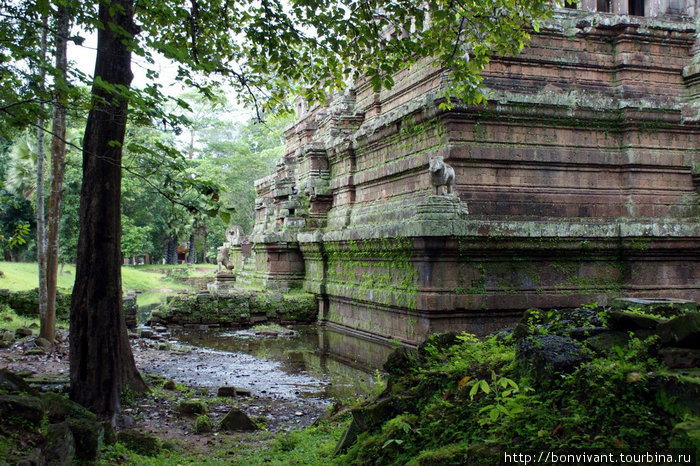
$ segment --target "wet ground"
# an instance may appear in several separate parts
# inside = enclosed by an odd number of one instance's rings
[[[253,330],[218,330],[170,329],[169,351],[135,351],[135,357],[139,368],[193,388],[202,389],[214,397],[221,386],[233,387],[249,392],[250,396],[237,397],[236,403],[251,416],[264,416],[269,430],[287,429],[310,424],[333,404],[349,404],[361,397],[377,394],[379,377],[375,367],[359,361],[353,364],[351,359],[333,358],[320,347],[328,338],[330,330],[314,326],[300,326],[294,328],[291,335],[257,335]],[[140,339],[141,346],[149,344],[147,339]]]
[[[181,399],[197,397],[207,402],[209,416],[215,426],[233,406],[242,409],[257,423],[272,433],[310,425],[332,405],[347,406],[361,398],[375,395],[379,389],[377,371],[391,348],[360,340],[322,327],[296,326],[292,335],[259,336],[252,331],[169,329],[170,334],[158,335],[154,338],[132,338],[133,353],[138,367],[153,386],[161,386],[165,379],[182,384],[174,390],[161,390],[126,403],[117,428],[137,428],[172,442],[188,451],[206,456],[207,452],[229,447],[231,440],[258,442],[260,437],[237,433],[212,432],[197,434],[194,430],[195,417],[181,414],[177,406]],[[0,367],[23,372],[31,378],[45,379],[40,389],[64,392],[68,390],[68,344],[65,333],[53,354],[37,354],[33,336],[26,338],[5,349],[0,349]],[[216,397],[220,386],[233,386],[243,390],[243,394],[232,398]]]

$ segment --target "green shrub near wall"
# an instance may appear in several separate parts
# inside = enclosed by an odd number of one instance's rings
[[[317,303],[313,294],[303,293],[288,294],[240,292],[236,293],[217,295],[205,293],[182,295],[169,297],[165,305],[153,312],[152,319],[153,323],[178,324],[182,325],[193,324],[218,324],[224,326],[238,326],[267,320],[278,321],[313,322],[317,319]]]
[[[11,308],[19,315],[27,317],[39,317],[39,306],[38,289],[23,291],[10,291],[6,289],[0,289],[0,304],[5,304]],[[70,306],[71,294],[58,293],[56,300],[56,318],[68,321],[70,313]]]

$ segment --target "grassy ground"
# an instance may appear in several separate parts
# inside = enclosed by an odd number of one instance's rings
[[[188,289],[189,287],[166,276],[169,271],[177,271],[178,273],[189,272],[188,276],[204,275],[216,269],[215,265],[206,264],[194,266],[190,271],[186,266],[169,266],[165,265],[149,266],[122,266],[122,285],[125,292],[132,290],[153,290],[168,289],[175,290]],[[12,291],[30,290],[38,287],[38,269],[36,263],[0,262],[0,271],[4,272],[0,280],[0,289],[8,289]],[[75,265],[66,264],[62,273],[58,277],[58,287],[64,289],[71,289],[75,279]]]

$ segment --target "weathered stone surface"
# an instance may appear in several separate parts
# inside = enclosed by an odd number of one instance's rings
[[[51,342],[48,340],[44,338],[38,338],[34,341],[37,346],[38,346],[42,348],[47,349],[51,348],[53,346]]]
[[[402,346],[393,351],[389,356],[383,366],[384,371],[391,376],[400,377],[404,375],[415,368],[419,362],[420,358],[418,350]]]
[[[44,416],[44,408],[40,398],[34,396],[14,395],[0,395],[0,417],[6,422],[11,423],[9,424],[26,422],[32,425],[38,426],[41,422]]]
[[[2,341],[10,343],[14,342],[15,337],[15,333],[9,330],[5,330],[7,331],[2,332]]]
[[[33,396],[37,396],[39,395],[38,391],[33,388],[21,377],[16,374],[5,369],[0,369],[0,390],[5,390],[11,393],[17,394],[18,393],[25,393]]]
[[[64,421],[69,418],[78,419],[84,419],[92,421],[96,420],[96,415],[82,406],[70,400],[65,396],[54,393],[46,393],[41,396],[44,408],[51,423]]]
[[[178,404],[178,409],[181,413],[190,415],[197,414],[203,414],[207,412],[207,408],[205,403],[201,400],[197,399],[187,399],[181,400]]]
[[[96,460],[104,443],[104,428],[101,422],[84,418],[70,418],[66,421],[75,441],[76,458],[83,461],[92,461]]]
[[[47,464],[65,466],[73,464],[76,449],[75,440],[67,422],[63,422],[56,424],[50,424],[47,429],[45,444],[43,451],[45,460]]]
[[[23,327],[22,327],[15,329],[15,336],[18,338],[22,338],[33,335],[33,331],[31,329]]]
[[[425,61],[400,74],[393,89],[376,92],[363,80],[325,106],[313,107],[285,132],[286,150],[274,173],[256,182],[255,223],[250,254],[238,270],[238,282],[251,286],[302,287],[318,296],[320,318],[338,327],[389,340],[394,338],[417,345],[433,332],[457,329],[486,334],[531,307],[563,309],[594,301],[603,306],[628,291],[630,298],[698,299],[698,251],[700,230],[696,168],[700,122],[693,47],[695,25],[689,17],[666,17],[649,28],[618,14],[589,16],[581,9],[559,13],[518,57],[492,59],[482,75],[492,98],[484,108],[458,104],[449,110],[440,107],[444,74]],[[437,195],[428,168],[431,157],[440,157],[453,168],[455,196]]]
[[[690,368],[700,368],[700,349],[688,348],[680,348],[668,347],[666,348],[662,348],[659,352],[659,356],[668,367],[677,369]]]
[[[124,430],[117,433],[117,441],[125,445],[129,449],[144,456],[155,456],[161,451],[162,447],[160,441],[154,436],[136,430],[130,429],[128,430]]]
[[[236,395],[236,387],[226,386],[221,386],[223,387],[219,387],[217,392],[217,396],[222,397],[235,397]]]
[[[522,361],[528,366],[534,369],[537,377],[550,378],[556,376],[557,373],[567,373],[572,371],[583,362],[589,360],[590,357],[581,345],[567,338],[555,335],[541,335],[526,338],[519,343],[518,348],[518,354]]]
[[[681,418],[687,415],[696,416],[700,416],[700,377],[687,377],[679,374],[675,376],[659,376],[652,379],[654,390],[657,397],[663,397],[665,409]]]
[[[245,432],[259,430],[259,427],[249,418],[245,412],[237,408],[232,408],[224,417],[221,421],[219,427],[223,431],[241,431]]]
[[[692,312],[674,318],[659,325],[657,330],[662,345],[670,345],[678,347],[683,347],[700,349],[700,312]]]
[[[700,420],[695,419],[676,424],[673,428],[669,444],[670,448],[684,449],[694,451],[696,455],[699,450],[700,452]]]
[[[136,328],[137,324],[138,308],[137,299],[135,295],[130,295],[122,298],[122,307],[127,328],[132,329]]]
[[[608,325],[611,329],[621,331],[655,330],[657,327],[664,320],[645,315],[628,312],[614,310],[609,312],[608,317]]]
[[[609,353],[614,350],[615,347],[626,348],[629,342],[630,338],[629,334],[625,332],[613,331],[609,331],[595,335],[584,340],[585,345],[590,348],[595,352],[599,354],[604,354]]]

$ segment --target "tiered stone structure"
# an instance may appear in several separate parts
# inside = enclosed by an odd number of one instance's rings
[[[335,97],[327,107],[300,108],[299,120],[286,131],[287,148],[277,172],[257,182],[256,220],[250,257],[239,272],[239,282],[284,290],[300,287],[317,295],[320,320],[336,327],[382,339],[394,339],[416,344],[432,332],[461,329],[484,334],[532,307],[553,308],[571,307],[596,301],[603,304],[618,296],[698,299],[700,284],[699,160],[700,146],[700,42],[697,0],[584,2],[576,9],[563,9],[537,34],[519,56],[492,60],[483,77],[490,94],[487,106],[456,105],[450,110],[440,109],[445,73],[425,62],[399,73],[394,89],[374,92],[369,82],[357,82],[347,93]],[[455,171],[454,195],[437,195],[428,170],[429,158],[440,155]]]

